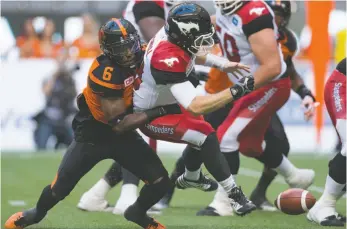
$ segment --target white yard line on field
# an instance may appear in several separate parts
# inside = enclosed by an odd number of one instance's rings
[[[239,175],[247,176],[248,177],[259,178],[261,176],[261,172],[254,170],[246,168],[241,167],[239,171]],[[324,188],[313,185],[311,185],[308,189],[308,190],[313,191],[320,193],[323,193],[324,189]],[[274,182],[282,184],[286,184],[286,183],[282,177],[277,176],[274,181]],[[346,195],[343,195],[343,198],[346,198]]]
[[[22,200],[10,200],[8,201],[9,205],[16,207],[22,206],[26,206],[26,202]]]

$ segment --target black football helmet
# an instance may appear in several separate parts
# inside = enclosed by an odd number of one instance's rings
[[[274,12],[276,16],[278,16],[282,18],[278,26],[284,28],[282,27],[286,27],[289,23],[291,15],[291,2],[289,1],[275,0],[271,0],[273,1],[266,1],[267,4],[271,7]]]
[[[165,30],[169,41],[179,46],[190,53],[198,56],[205,55],[214,44],[213,35],[215,31],[210,19],[210,15],[204,8],[197,4],[193,3],[184,2],[176,5],[170,10],[168,16],[167,21],[165,26]]]
[[[135,67],[138,63],[142,62],[143,53],[140,42],[140,38],[135,28],[128,20],[121,18],[112,18],[103,25],[101,27],[99,31],[99,41],[100,47],[104,54],[114,61],[119,65],[123,67]]]

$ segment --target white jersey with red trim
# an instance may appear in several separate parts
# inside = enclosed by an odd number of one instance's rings
[[[244,5],[235,13],[229,16],[223,15],[219,7],[216,11],[216,31],[220,41],[220,45],[222,49],[223,55],[231,61],[238,62],[250,66],[252,75],[260,65],[257,59],[253,53],[249,42],[248,41],[248,37],[252,34],[266,28],[274,28],[276,36],[278,34],[277,27],[274,18],[274,14],[271,8],[267,4],[262,1],[250,1]],[[278,51],[281,57],[281,74],[276,77],[275,80],[285,73],[287,67],[284,61],[279,43],[278,47]],[[232,74],[228,74],[230,80],[234,83],[238,82],[239,79]]]
[[[142,77],[142,82],[138,90],[135,91],[133,100],[134,106],[134,110],[137,111],[150,109],[158,106],[177,103],[177,102],[170,89],[172,85],[188,81],[188,76],[194,68],[195,56],[191,56],[179,47],[167,41],[167,36],[163,27],[149,43],[144,56],[144,65]]]
[[[135,17],[133,10],[133,7],[137,4],[144,1],[145,0],[130,0],[128,3],[126,8],[124,12],[123,11],[123,16],[124,18],[132,23],[138,32],[138,33],[143,40],[144,38],[139,27],[136,22]],[[162,9],[163,9],[164,13],[163,15],[165,20],[167,19],[168,13],[172,7],[166,4],[165,5],[165,1],[150,1],[153,2]]]

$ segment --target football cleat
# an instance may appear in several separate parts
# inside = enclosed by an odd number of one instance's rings
[[[346,223],[346,216],[344,216],[338,213],[337,218],[339,220],[342,222]]]
[[[208,206],[207,207],[199,211],[198,211],[196,215],[199,216],[221,216],[217,211],[215,208]]]
[[[230,203],[234,211],[237,215],[243,216],[251,212],[256,209],[256,206],[249,200],[247,198],[242,191],[241,187],[235,187],[230,191],[229,196]]]
[[[113,212],[111,211],[115,208],[109,204],[106,200],[100,197],[95,195],[91,192],[87,192],[83,194],[77,206],[80,210],[92,212]]]
[[[296,171],[290,176],[285,179],[285,180],[291,188],[300,188],[305,190],[313,183],[315,175],[315,173],[313,170],[309,169],[296,169]]]
[[[18,212],[14,214],[6,221],[4,226],[5,228],[6,229],[22,229],[33,224],[35,224],[41,221],[45,216],[45,214],[38,216],[35,208],[33,208],[22,212]]]
[[[334,202],[324,201],[319,200],[309,211],[307,215],[307,219],[312,222],[314,222],[322,226],[338,226],[343,227],[344,223],[339,219],[338,214],[339,213],[336,213]]]
[[[218,184],[216,181],[209,178],[201,173],[200,176],[199,180],[195,181],[193,181],[189,180],[184,177],[184,174],[178,177],[176,181],[176,187],[179,189],[195,188],[206,192],[209,192],[217,190],[218,186]]]
[[[153,220],[153,222],[149,224],[146,228],[147,229],[166,229],[166,227],[155,220]]]
[[[147,214],[143,212],[143,210],[136,205],[136,203],[132,205],[124,212],[124,217],[129,221],[133,222],[142,227],[146,229],[165,229],[166,227],[147,215]]]

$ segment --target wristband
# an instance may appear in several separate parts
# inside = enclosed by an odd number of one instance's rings
[[[303,84],[301,85],[300,85],[296,91],[297,95],[298,94],[303,100],[305,96],[309,96],[312,97],[312,98],[314,102],[316,101],[315,98],[310,90]]]
[[[148,110],[144,111],[144,112],[147,116],[149,121],[151,121],[159,117],[166,115],[167,113],[163,107],[158,107]]]
[[[225,65],[229,63],[229,62],[226,58],[211,54],[207,54],[206,57],[205,66],[212,67],[216,68],[220,70],[223,70]]]

